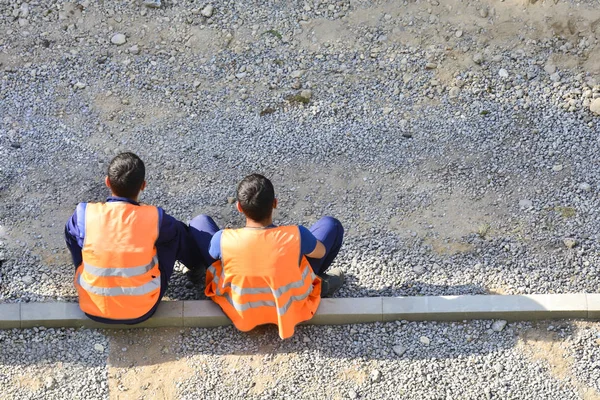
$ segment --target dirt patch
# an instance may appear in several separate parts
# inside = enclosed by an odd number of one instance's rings
[[[214,54],[224,47],[226,43],[214,30],[209,28],[201,29],[197,27],[190,28],[189,37],[186,44],[194,54],[209,55]]]
[[[387,37],[387,41],[413,46],[445,46],[448,53],[443,68],[439,68],[436,72],[439,81],[449,84],[453,77],[445,72],[468,67],[476,67],[472,60],[473,51],[464,51],[460,45],[462,39],[472,37],[478,39],[476,50],[491,56],[503,50],[527,50],[527,45],[517,39],[516,31],[535,41],[558,36],[576,46],[582,37],[597,38],[600,24],[600,9],[594,6],[578,5],[576,9],[567,2],[516,0],[509,0],[502,2],[486,0],[475,2],[445,2],[437,5],[411,2],[400,9],[395,1],[388,1],[376,6],[372,5],[357,8],[348,14],[345,25],[336,26],[334,32],[352,31],[352,27],[375,28],[385,21],[395,27]],[[583,66],[586,72],[597,75],[600,68],[595,49],[591,48],[588,53],[581,56],[573,55],[560,55],[555,65],[560,68],[571,68]],[[334,29],[330,24],[327,29]],[[317,39],[312,43],[320,43]]]
[[[600,76],[600,51],[595,51],[597,52],[590,53],[586,61],[584,62],[583,66],[585,71],[590,73],[591,74],[595,75]]]
[[[443,255],[452,255],[460,253],[466,253],[472,251],[474,247],[470,244],[457,241],[443,240],[429,238],[424,241],[433,248],[432,249],[436,254]]]
[[[315,19],[304,25],[304,33],[299,36],[300,44],[302,47],[313,51],[317,51],[321,45],[325,44],[334,46],[338,45],[351,46],[353,47],[357,45],[356,41],[356,37],[350,30],[348,25],[338,20],[330,20],[320,18],[322,19]]]
[[[410,214],[404,218],[398,217],[390,219],[390,228],[396,230],[402,235],[407,237],[415,233],[420,237],[424,237],[426,242],[432,246],[433,251],[439,254],[452,254],[468,252],[472,250],[472,245],[463,241],[465,237],[474,233],[478,233],[483,225],[489,226],[501,219],[502,209],[494,205],[494,200],[489,197],[476,200],[471,199],[459,192],[454,192],[450,194],[442,194],[434,195],[429,205]],[[485,231],[486,235],[490,233],[491,227]]]
[[[367,373],[363,370],[356,366],[351,366],[353,367],[348,367],[341,371],[338,375],[338,380],[342,380],[349,381],[353,383],[358,386],[363,384],[367,381],[368,377]]]
[[[229,355],[223,356],[223,374],[227,375],[231,374],[236,375],[240,373],[245,374],[252,375],[251,392],[255,395],[261,395],[266,391],[276,386],[278,381],[285,378],[288,374],[291,355],[287,354],[251,354],[249,355]],[[230,382],[235,382],[235,376],[231,376]]]
[[[110,335],[109,376],[109,391],[111,400],[147,398],[156,399],[173,399],[178,397],[177,384],[193,376],[195,372],[187,363],[187,359],[179,357],[181,345],[181,334],[179,329],[155,329],[157,330],[131,331],[115,331]]]
[[[509,290],[505,289],[507,288],[499,287],[494,287],[496,288],[492,288],[488,289],[488,293],[491,295],[505,295],[509,293]]]
[[[519,346],[523,348],[534,360],[543,361],[549,365],[551,374],[555,377],[562,380],[566,379],[569,375],[573,359],[569,354],[565,343],[559,339],[557,333],[537,328],[525,331],[520,338]]]
[[[28,391],[34,392],[34,393],[42,389],[43,383],[39,376],[26,374],[28,375],[22,375],[15,378],[15,382],[17,386],[24,389]]]
[[[533,360],[542,362],[547,365],[552,376],[562,381],[569,381],[576,387],[578,392],[582,399],[587,400],[600,400],[600,393],[579,381],[572,373],[574,361],[569,344],[560,338],[556,332],[547,330],[547,325],[542,324],[537,327],[526,331],[519,338],[518,347]]]

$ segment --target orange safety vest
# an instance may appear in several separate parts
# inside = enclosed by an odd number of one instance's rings
[[[224,229],[221,238],[221,259],[212,264],[207,270],[205,294],[218,304],[239,330],[248,331],[259,325],[271,323],[279,325],[279,336],[283,339],[291,337],[297,324],[312,318],[320,303],[321,280],[313,272],[307,260],[300,252],[300,233],[297,226],[285,226],[263,229]]]
[[[159,213],[157,207],[145,205],[134,205],[126,202],[88,203],[85,210],[85,230],[82,252],[83,263],[76,269],[75,284],[78,292],[80,308],[89,315],[117,320],[138,318],[147,314],[160,299],[161,280],[155,243],[159,233]]]

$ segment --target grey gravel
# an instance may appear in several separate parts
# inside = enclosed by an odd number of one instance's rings
[[[532,206],[533,208],[533,202],[530,200],[524,199],[519,201],[519,207],[522,209],[530,209]]]
[[[89,343],[100,342],[108,346],[108,338],[100,331],[45,328],[25,329],[27,330],[0,330],[0,387],[2,387],[2,399],[62,399],[69,398],[92,399],[108,399],[108,371],[106,354],[101,354],[95,351]]]
[[[586,390],[598,390],[598,383],[593,380],[600,376],[596,368],[585,368],[585,363],[600,351],[592,338],[597,329],[593,324],[578,324],[558,320],[553,331],[547,331],[545,324],[510,323],[500,332],[487,333],[492,321],[474,321],[467,323],[393,323],[322,327],[301,327],[298,339],[280,342],[275,329],[266,329],[255,335],[240,334],[229,328],[215,330],[189,330],[184,333],[182,357],[188,357],[188,364],[202,369],[203,374],[185,381],[179,386],[181,399],[191,399],[201,393],[211,399],[227,395],[227,382],[236,381],[231,398],[242,396],[249,398],[319,398],[324,397],[380,399],[422,398],[427,399],[450,398],[476,399],[482,397],[519,399],[526,398],[575,399],[582,398]],[[402,358],[393,353],[391,346],[397,339],[407,344],[408,349]],[[435,337],[440,346],[424,346],[419,343],[420,336]],[[302,335],[328,339],[306,345],[300,339]],[[209,342],[219,338],[217,347]],[[353,328],[357,333],[349,335]]]
[[[578,185],[578,188],[581,190],[588,192],[591,190],[591,185],[587,183],[583,182]]]
[[[280,200],[275,223],[311,224],[324,214],[337,216],[345,226],[345,243],[334,265],[345,272],[346,282],[337,297],[483,294],[499,290],[507,294],[597,292],[600,285],[600,207],[597,156],[600,152],[600,84],[593,60],[598,51],[595,26],[597,2],[529,2],[526,8],[509,2],[411,2],[396,5],[357,1],[260,4],[230,1],[213,3],[173,0],[151,10],[141,2],[0,1],[0,302],[76,301],[71,263],[62,238],[63,225],[79,201],[100,201],[107,195],[103,182],[107,161],[121,150],[135,151],[146,161],[148,186],[141,200],[160,206],[182,221],[206,212],[222,226],[238,226],[243,222],[233,203],[236,182],[252,171],[272,177]],[[329,387],[341,398],[507,398],[574,399],[582,386],[599,390],[597,330],[592,326],[574,327],[571,322],[553,322],[552,340],[522,339],[529,325],[508,324],[498,333],[489,321],[462,324],[398,323],[328,327],[300,327],[292,340],[281,343],[272,329],[266,335],[242,334],[230,329],[184,330],[180,356],[200,371],[177,388],[178,398],[296,398],[323,398],[322,388]],[[106,358],[110,349],[103,331],[40,330],[0,331],[0,385],[8,398],[108,398]],[[166,296],[173,299],[203,299],[202,290],[187,281],[178,263]],[[527,356],[525,349],[555,342],[544,354],[553,354],[566,345],[567,375],[557,375],[550,362]],[[541,18],[537,7],[555,8],[552,16]],[[24,389],[17,379],[32,375],[32,386]],[[369,379],[375,369],[382,374],[379,383]],[[576,239],[577,245],[568,249],[564,238]],[[132,333],[132,342],[152,332]],[[268,379],[281,370],[277,386]],[[54,379],[54,387],[45,389],[48,375]],[[511,21],[518,31],[512,32],[502,21]]]
[[[595,366],[600,355],[598,326],[591,322],[563,321],[507,324],[501,332],[490,331],[491,321],[473,321],[465,323],[399,322],[338,326],[300,326],[292,339],[281,341],[275,327],[262,327],[249,333],[238,332],[232,327],[205,329],[144,329],[125,332],[42,328],[0,331],[0,381],[4,397],[15,399],[53,399],[74,398],[107,399],[119,396],[155,398],[166,395],[170,398],[185,399],[288,398],[311,399],[324,397],[345,398],[353,395],[365,399],[406,398],[436,399],[441,397],[476,399],[483,393],[492,398],[511,398],[580,399],[600,389],[600,371]],[[391,349],[400,341],[407,347],[401,358]],[[419,342],[422,337],[435,338],[437,345],[424,346]],[[106,351],[98,352],[93,348],[101,344]],[[303,337],[314,338],[308,344]]]
[[[107,161],[119,151],[132,150],[147,160],[148,186],[141,200],[159,205],[184,222],[201,213],[211,214],[221,226],[238,226],[242,221],[230,199],[236,184],[245,174],[258,171],[273,178],[280,203],[275,222],[310,225],[323,215],[335,215],[346,227],[346,241],[335,263],[349,277],[337,296],[441,295],[482,294],[499,289],[506,293],[596,292],[600,284],[598,228],[600,201],[595,194],[600,182],[593,166],[600,147],[597,137],[599,119],[589,108],[600,96],[598,78],[590,72],[559,64],[554,54],[580,58],[593,53],[596,44],[586,39],[572,47],[549,29],[535,41],[525,29],[518,47],[501,47],[489,39],[501,11],[483,3],[472,9],[457,2],[455,11],[466,15],[462,24],[447,24],[445,6],[431,6],[431,15],[415,5],[378,20],[372,4],[310,4],[297,8],[285,3],[279,13],[236,2],[214,3],[211,18],[201,14],[210,3],[173,2],[152,10],[140,4],[36,3],[9,2],[9,15],[0,12],[0,133],[0,224],[8,230],[1,249],[6,258],[0,270],[0,301],[75,300],[70,261],[62,239],[63,225],[79,201],[101,201],[107,194],[102,182]],[[187,282],[178,264],[167,294],[172,299],[201,299],[202,290]],[[423,33],[433,41],[428,46],[406,45],[401,35]],[[584,3],[574,8],[562,3],[555,6],[588,19]],[[580,244],[569,250],[561,243],[564,237],[576,237]],[[555,73],[560,69],[561,82],[553,82],[544,70]],[[477,16],[484,5],[490,9],[486,21]],[[111,38],[122,35],[126,44],[113,46]],[[20,28],[14,18],[28,19],[28,28]],[[587,39],[589,23],[576,26]],[[450,42],[434,32],[444,26]],[[502,68],[510,74],[504,79],[497,74]],[[582,181],[591,186],[589,191],[578,186]],[[335,35],[323,27],[342,29]],[[527,12],[516,18],[526,22]],[[524,208],[520,200],[533,202]]]

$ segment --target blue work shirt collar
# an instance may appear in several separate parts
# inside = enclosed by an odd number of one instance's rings
[[[250,227],[246,226],[243,228],[248,229],[265,229],[278,227],[274,224],[270,224],[270,225],[262,227]]]
[[[111,196],[107,198],[107,202],[126,202],[134,205],[138,205],[140,204],[136,201],[132,199],[124,197],[115,196]]]

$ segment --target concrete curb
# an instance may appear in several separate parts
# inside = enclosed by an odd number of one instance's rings
[[[399,320],[422,321],[438,320],[443,321],[479,319],[529,320],[574,318],[583,319],[600,319],[600,294],[535,294],[531,295],[473,295],[451,296],[348,298],[323,299],[315,317],[305,324],[344,324]],[[119,328],[186,327],[214,327],[232,324],[216,304],[209,300],[199,301],[166,301],[162,303],[153,317],[143,323],[132,326],[128,325],[108,325],[95,322],[87,318],[76,303],[53,302],[45,303],[0,303],[0,329],[29,328],[38,326],[53,327]]]

